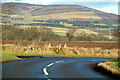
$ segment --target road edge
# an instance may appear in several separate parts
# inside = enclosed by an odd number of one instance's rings
[[[107,61],[99,63],[96,64],[93,64],[91,65],[92,69],[101,74],[109,77],[110,78],[112,78],[114,80],[120,80],[120,72],[116,73],[113,69],[108,67],[109,66],[105,66],[105,64]]]

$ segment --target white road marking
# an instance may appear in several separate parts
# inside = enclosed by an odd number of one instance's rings
[[[46,68],[43,68],[43,71],[45,75],[49,75]]]
[[[63,62],[65,61],[56,61],[56,63]]]
[[[52,63],[50,64],[46,66],[49,67],[53,65],[55,63]]]
[[[47,68],[55,64],[56,63],[65,62],[63,61],[56,61],[55,63],[51,63],[46,66],[48,67],[43,68],[43,70],[44,74],[48,76],[49,75],[47,71]]]

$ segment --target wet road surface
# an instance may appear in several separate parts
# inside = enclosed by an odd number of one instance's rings
[[[3,78],[44,78],[48,79],[55,78],[104,78],[104,79],[106,78],[108,80],[112,80],[107,77],[94,71],[89,65],[92,64],[98,63],[109,60],[110,59],[104,58],[74,58],[70,57],[72,58],[64,57],[57,57],[55,58],[46,58],[34,59],[24,60],[12,62],[4,63],[2,66],[2,74]]]

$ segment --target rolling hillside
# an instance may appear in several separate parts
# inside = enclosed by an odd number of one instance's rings
[[[96,32],[102,32],[106,34],[110,31],[110,26],[111,28],[112,29],[117,28],[117,19],[118,21],[117,15],[100,11],[90,8],[84,6],[76,5],[37,5],[22,3],[6,3],[2,4],[2,13],[0,13],[3,19],[2,23],[5,24],[10,24],[16,26],[26,25],[35,26],[47,26],[56,27],[65,28],[72,27],[76,27],[80,29],[88,29],[92,30]]]
[[[42,16],[49,15],[51,19],[52,18],[53,18],[52,16],[56,15],[54,16],[59,15],[61,17],[62,14],[64,18],[66,16],[64,15],[68,15],[70,16],[65,19],[74,18],[79,18],[77,19],[81,18],[79,19],[90,20],[92,17],[93,21],[94,19],[97,20],[109,20],[115,23],[116,21],[114,20],[117,20],[117,15],[109,13],[107,13],[100,11],[90,8],[84,6],[74,5],[37,5],[22,3],[4,3],[6,4],[2,4],[3,8],[3,13],[8,14],[12,14],[13,16],[11,17],[22,17],[24,18],[32,16]]]

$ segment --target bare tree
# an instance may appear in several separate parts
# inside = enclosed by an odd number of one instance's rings
[[[74,38],[74,33],[75,33],[77,29],[75,28],[71,28],[66,32],[66,36],[70,42],[71,40],[72,42],[72,38]]]

